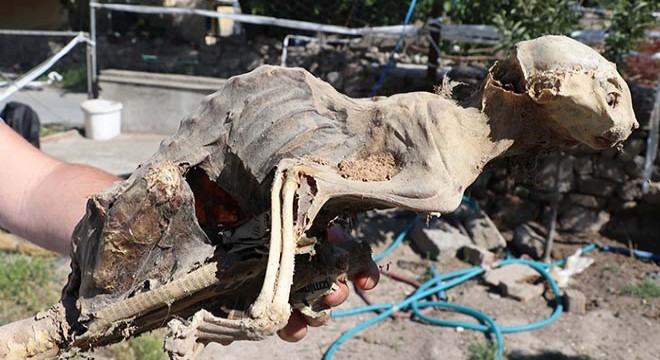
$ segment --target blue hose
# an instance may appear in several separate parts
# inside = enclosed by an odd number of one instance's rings
[[[545,319],[529,324],[501,327],[489,316],[476,310],[463,306],[442,301],[425,301],[428,296],[442,292],[472,279],[484,273],[485,269],[481,267],[475,267],[456,271],[436,276],[423,284],[410,296],[397,304],[379,304],[366,306],[333,313],[332,317],[341,317],[376,311],[384,311],[372,318],[350,329],[344,333],[329,347],[324,356],[324,360],[330,360],[342,344],[355,334],[389,317],[399,310],[412,310],[416,317],[432,325],[457,327],[494,334],[497,350],[497,360],[502,358],[504,348],[502,334],[535,330],[548,325],[558,319],[564,309],[560,300],[561,293],[556,283],[546,269],[555,266],[562,266],[566,259],[551,263],[542,263],[528,260],[508,258],[497,262],[497,267],[515,264],[523,264],[531,267],[547,280],[554,294],[555,304],[553,312]],[[480,324],[466,322],[437,319],[423,314],[420,310],[428,307],[443,308],[462,313],[475,318]],[[416,217],[397,238],[393,244],[385,251],[377,256],[378,261],[391,252],[402,240],[420,218]],[[597,248],[595,243],[582,248],[582,254]]]
[[[404,20],[404,26],[402,31],[396,43],[394,48],[389,57],[387,63],[381,72],[378,79],[374,85],[368,97],[374,97],[382,85],[382,84],[387,74],[394,63],[394,56],[399,50],[401,46],[402,41],[405,35],[405,29],[409,22],[413,13],[416,4],[416,0],[411,0],[407,13]]]

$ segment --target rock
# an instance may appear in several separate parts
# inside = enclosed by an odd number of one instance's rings
[[[527,302],[542,295],[544,291],[544,286],[541,284],[534,285],[532,284],[512,282],[513,281],[505,281],[500,284],[499,288],[501,289],[503,295],[511,297],[522,302]]]
[[[624,169],[623,169],[621,161],[615,159],[605,158],[600,158],[594,164],[594,174],[598,177],[604,179],[611,180],[617,182],[623,182],[627,179],[627,175]]]
[[[460,230],[450,225],[443,218],[432,218],[428,224],[423,221],[418,221],[413,227],[408,237],[414,250],[423,257],[428,258],[435,259],[439,256],[444,258],[449,257],[455,257],[458,249],[464,246],[472,244],[472,240],[467,236],[461,233]]]
[[[557,161],[555,157],[549,157],[544,159],[536,176],[539,180],[537,183],[538,190],[549,192],[554,192],[554,186],[557,167]],[[559,188],[560,192],[568,192],[573,188],[574,180],[574,174],[573,170],[574,164],[574,158],[569,156],[560,159]]]
[[[503,295],[511,297],[524,302],[539,296],[543,293],[544,288],[541,284],[535,285],[528,283],[541,276],[535,270],[527,266],[520,264],[514,264],[487,271],[484,277],[484,281],[488,284],[499,288]]]
[[[471,265],[480,266],[490,267],[495,263],[496,259],[495,254],[485,249],[472,245],[467,245],[460,248],[457,252],[457,257],[463,261],[470,263]]]
[[[602,208],[605,204],[605,199],[591,195],[587,195],[575,193],[572,193],[567,195],[567,200],[572,204],[578,205],[586,208],[590,208],[597,209]]]
[[[643,176],[643,170],[645,159],[643,156],[637,155],[632,160],[624,162],[624,169],[628,175],[632,178],[637,179],[641,179]]]
[[[607,197],[613,194],[614,190],[615,192],[616,183],[612,181],[593,178],[587,177],[580,177],[577,182],[579,192],[585,194]]]
[[[518,185],[514,188],[513,193],[514,195],[520,198],[527,198],[530,196],[531,192],[529,189],[523,186]]]
[[[340,80],[340,76],[338,72],[334,71],[330,72],[326,75],[326,80],[332,85],[336,88],[340,88],[341,86]]]
[[[565,289],[562,297],[562,301],[566,312],[577,315],[582,315],[586,314],[586,298],[585,294],[580,291],[576,289]]]
[[[516,196],[508,195],[497,198],[496,207],[494,213],[497,218],[510,228],[514,228],[518,225],[535,219],[539,213],[539,207],[537,203],[530,201],[524,201]]]
[[[579,175],[588,175],[592,173],[593,171],[593,162],[589,156],[583,156],[579,157],[576,157],[574,161],[574,171]]]
[[[597,233],[609,220],[609,214],[604,211],[599,211],[591,209],[587,209],[579,206],[574,206],[567,209],[559,214],[558,219],[558,228],[563,231],[580,233],[584,232],[591,233]]]
[[[617,194],[622,200],[627,201],[632,201],[640,199],[643,195],[642,190],[642,185],[640,179],[635,181],[629,181],[625,183],[617,189]]]
[[[544,253],[545,237],[535,231],[533,227],[528,224],[523,224],[516,228],[513,239],[513,247],[520,253],[529,255],[535,259],[541,259]]]
[[[484,281],[491,286],[499,286],[502,281],[512,281],[522,283],[529,282],[537,279],[540,275],[537,271],[528,266],[521,264],[512,264],[492,269],[487,271],[484,276]]]
[[[645,141],[641,139],[629,139],[623,143],[623,154],[628,157],[633,158],[641,154],[645,147]]]
[[[647,193],[643,195],[643,201],[654,205],[660,205],[660,182],[652,182],[649,184],[649,188]]]
[[[463,223],[474,244],[479,247],[490,250],[499,249],[506,247],[506,241],[499,231],[498,229],[491,219],[482,211],[475,210],[474,212],[464,219]]]
[[[641,85],[632,82],[628,83],[632,95],[633,107],[636,118],[640,125],[640,129],[647,129],[648,125],[649,125],[650,115],[654,106],[655,100],[655,93],[656,89],[653,87]]]

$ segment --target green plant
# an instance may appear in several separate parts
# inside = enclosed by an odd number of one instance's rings
[[[492,360],[496,359],[497,351],[497,345],[493,343],[479,342],[472,342],[468,347],[468,353],[467,360]]]
[[[12,254],[0,252],[0,324],[7,323],[35,313],[46,308],[56,302],[59,296],[59,290],[51,284],[54,280],[54,258],[45,256],[37,257],[21,254]]]
[[[566,34],[577,26],[578,20],[578,13],[572,9],[576,1],[568,0],[505,0],[484,2],[470,1],[446,1],[445,6],[446,13],[453,23],[476,24],[492,25],[498,28],[503,37],[502,41],[498,44],[498,48],[507,48],[519,41],[526,40],[549,34]]]
[[[660,4],[660,0],[638,1],[640,0],[618,0],[614,7],[614,13],[608,31],[608,35],[605,41],[606,48],[604,53],[605,57],[614,62],[625,71],[625,61],[630,51],[634,49],[638,40],[641,38],[645,29],[652,26],[657,23],[652,14],[653,11],[657,11]]]
[[[650,278],[646,278],[639,282],[631,284],[627,284],[623,289],[623,293],[625,294],[637,296],[643,299],[647,299],[656,298],[660,297],[660,282]]]
[[[117,360],[163,360],[167,358],[166,354],[163,349],[163,342],[164,330],[156,330],[114,345],[108,348],[108,351],[113,354]]]
[[[618,264],[609,262],[605,264],[604,263],[602,271],[608,271],[613,273],[616,274],[620,273],[622,270],[621,266]]]
[[[401,24],[408,9],[409,1],[391,0],[343,0],[309,1],[267,0],[241,0],[240,2],[243,12],[253,14],[309,21],[326,24],[331,24],[354,27],[393,25]],[[418,0],[413,14],[412,21],[419,20],[426,20],[434,0]]]

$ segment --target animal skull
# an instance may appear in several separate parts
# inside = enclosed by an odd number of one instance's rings
[[[511,59],[493,66],[481,92],[463,106],[431,93],[411,93],[376,99],[350,99],[304,70],[264,66],[252,72],[229,79],[219,91],[207,97],[200,109],[182,122],[179,131],[161,144],[160,149],[128,179],[89,199],[87,213],[74,232],[73,269],[62,300],[70,329],[59,337],[58,346],[87,348],[160,326],[169,319],[172,332],[166,344],[173,357],[190,358],[197,344],[211,341],[258,340],[285,326],[293,305],[313,317],[323,312],[317,301],[337,279],[361,270],[371,260],[368,245],[345,249],[325,242],[327,223],[342,213],[378,208],[399,207],[422,212],[448,213],[459,205],[463,192],[491,158],[536,146],[581,142],[598,149],[623,141],[637,125],[632,111],[629,90],[613,66],[591,49],[566,37],[549,36],[518,44]]]

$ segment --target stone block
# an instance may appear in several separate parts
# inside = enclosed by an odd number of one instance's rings
[[[523,224],[516,228],[513,239],[513,247],[519,252],[530,256],[535,259],[539,259],[543,257],[545,241],[545,237],[538,232],[531,226],[528,224]]]
[[[525,283],[521,283],[509,281],[505,281],[500,284],[499,288],[502,290],[502,295],[511,297],[522,302],[527,302],[542,295],[544,291],[544,287],[541,283],[536,285]]]
[[[537,184],[538,190],[547,191],[547,192],[554,191],[554,186],[557,168],[557,160],[553,157],[549,157],[544,159],[540,165],[536,176],[539,180]],[[562,192],[567,192],[573,189],[575,180],[573,171],[574,165],[574,157],[568,156],[561,159],[559,164],[560,168],[559,179],[559,190]]]
[[[613,194],[615,190],[616,186],[616,182],[612,181],[588,177],[580,177],[577,182],[579,192],[585,194],[607,197]]]
[[[642,185],[640,180],[636,180],[634,181],[629,181],[625,183],[617,189],[617,194],[622,200],[627,201],[634,201],[642,198],[643,195],[642,190]]]
[[[574,170],[576,174],[581,175],[588,175],[592,173],[593,171],[593,162],[590,156],[580,156],[575,158],[574,163]]]
[[[562,301],[566,312],[577,315],[583,315],[587,313],[586,306],[586,298],[585,294],[580,291],[576,289],[565,289],[562,297]]]
[[[634,179],[641,179],[643,176],[643,172],[645,157],[639,155],[624,163],[624,169],[629,176]]]
[[[435,218],[430,220],[428,224],[423,221],[418,221],[412,228],[408,237],[414,250],[423,257],[427,258],[436,259],[439,257],[455,257],[458,249],[464,246],[472,244],[471,238],[461,233],[460,230],[450,225],[443,218]]]
[[[643,201],[654,205],[660,205],[660,182],[653,182],[649,184],[649,189],[647,193],[643,195]]]
[[[568,208],[559,214],[558,219],[558,228],[563,231],[579,233],[597,233],[609,220],[609,215],[607,212],[584,208],[579,206],[576,206]]]
[[[506,241],[499,231],[498,229],[491,219],[482,211],[475,211],[464,219],[463,224],[470,236],[474,244],[479,247],[490,250],[498,249],[506,247]]]
[[[466,245],[459,249],[456,256],[460,259],[473,265],[478,266],[491,266],[495,263],[496,259],[495,254],[485,249],[472,245]]]
[[[542,295],[544,291],[544,287],[540,284],[536,285],[529,283],[537,278],[541,275],[533,269],[527,266],[520,264],[513,264],[487,271],[484,277],[484,281],[489,285],[499,288],[503,296],[508,296],[521,301],[525,302]]]
[[[540,277],[540,274],[535,270],[528,266],[521,264],[512,264],[492,269],[487,271],[484,276],[484,281],[491,286],[499,286],[501,282],[510,281],[524,283],[532,281]]]
[[[570,193],[572,194],[568,194],[567,199],[571,204],[578,205],[587,208],[598,209],[603,207],[606,202],[604,198],[599,197],[591,195],[587,195],[575,193]]]
[[[600,158],[594,164],[594,173],[598,178],[605,179],[620,183],[626,181],[628,177],[624,169],[623,162],[619,160],[608,158]]]

